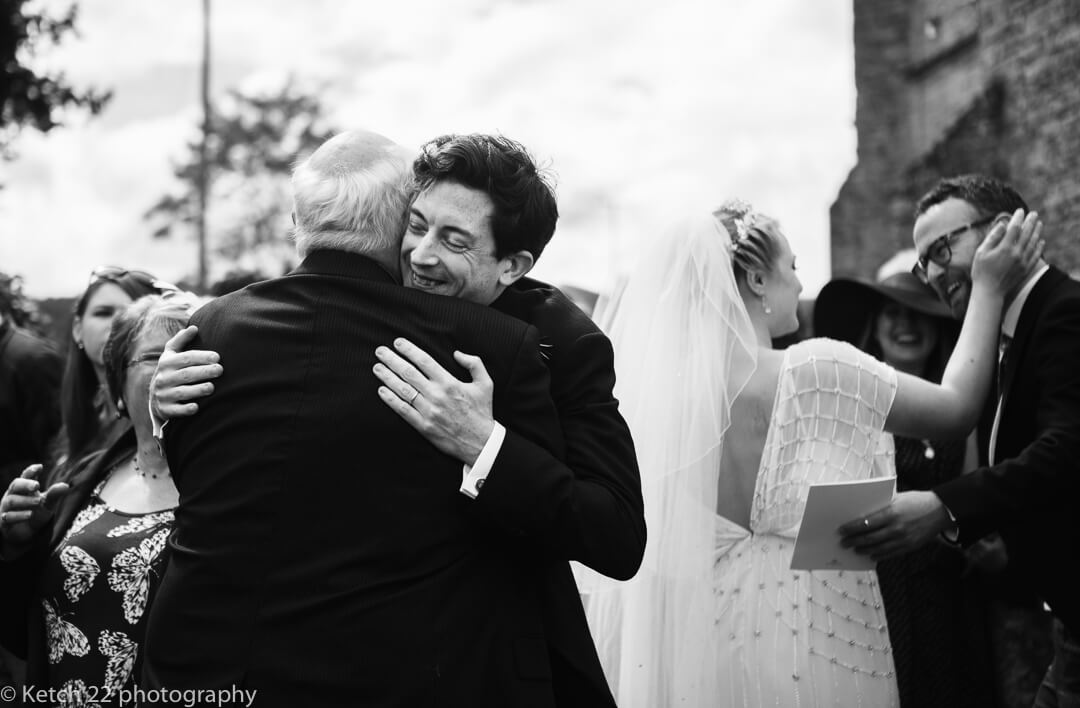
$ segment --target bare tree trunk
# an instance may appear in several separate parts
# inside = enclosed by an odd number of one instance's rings
[[[200,294],[207,291],[207,230],[206,217],[208,206],[209,167],[208,162],[208,142],[211,129],[211,120],[209,94],[210,68],[210,0],[203,0],[203,48],[201,90],[203,114],[202,137],[200,145],[200,160],[198,182],[199,201],[197,223],[198,255],[198,269],[197,284]]]

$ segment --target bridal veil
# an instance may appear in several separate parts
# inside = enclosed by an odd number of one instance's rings
[[[633,580],[619,584],[578,566],[576,571],[594,636],[611,687],[623,706],[703,705],[699,699],[717,695],[712,665],[714,633],[708,630],[714,613],[713,580],[717,493],[722,484],[720,462],[733,404],[756,367],[757,340],[732,272],[733,239],[714,214],[704,210],[674,226],[644,248],[637,266],[613,298],[598,309],[597,322],[610,337],[615,351],[616,395],[635,440],[642,481],[649,536],[642,568]]]

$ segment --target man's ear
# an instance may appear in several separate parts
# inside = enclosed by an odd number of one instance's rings
[[[530,271],[534,264],[534,258],[532,254],[526,250],[522,250],[504,257],[500,260],[503,269],[499,277],[499,283],[504,286],[509,286],[524,276]]]
[[[764,272],[757,270],[750,270],[745,272],[746,282],[750,292],[759,297],[763,296],[766,290]]]
[[[994,217],[991,221],[981,228],[974,231],[977,237],[977,245],[981,245],[995,228],[999,225],[1006,228],[1011,218],[1011,213],[1001,212]]]

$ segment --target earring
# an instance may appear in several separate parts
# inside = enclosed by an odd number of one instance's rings
[[[773,313],[767,302],[765,295],[761,295],[763,310],[766,315]]]
[[[85,350],[85,346],[83,342],[79,340],[75,342],[79,350]]]

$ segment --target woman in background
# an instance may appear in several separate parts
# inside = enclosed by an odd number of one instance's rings
[[[36,479],[42,466],[33,465],[9,485],[0,503],[0,587],[3,616],[0,626],[5,647],[27,659],[27,685],[57,690],[62,705],[119,705],[120,691],[132,689],[138,681],[146,614],[157,588],[167,557],[166,540],[172,528],[178,493],[153,433],[148,406],[148,385],[167,340],[185,327],[196,301],[192,298],[146,296],[119,310],[102,353],[110,403],[132,423],[106,450],[91,454],[74,467],[68,479],[45,487]]]
[[[941,543],[877,565],[877,573],[888,624],[902,706],[913,708],[993,706],[993,675],[989,638],[986,592],[977,574],[969,574],[964,550]],[[915,261],[914,250],[901,252],[879,269],[876,282],[840,278],[830,281],[821,289],[814,306],[814,335],[847,341],[896,369],[935,383],[940,381],[960,328],[946,305],[909,270]],[[967,440],[922,439],[897,435],[894,439],[898,491],[929,489],[975,466]]]
[[[107,447],[129,426],[129,422],[117,415],[117,411],[107,392],[103,352],[112,322],[116,315],[135,300],[145,295],[163,293],[177,288],[144,271],[123,269],[115,266],[100,266],[92,271],[88,285],[76,301],[61,387],[61,410],[62,426],[55,462],[60,469],[59,475],[50,471],[50,478],[60,478],[65,474],[64,469],[77,463],[84,456]]]

